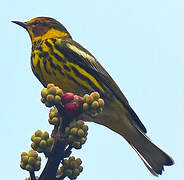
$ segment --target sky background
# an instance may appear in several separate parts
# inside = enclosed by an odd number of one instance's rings
[[[148,131],[147,135],[160,147],[173,157],[175,161],[175,165],[171,167],[166,167],[164,174],[158,178],[161,180],[183,179],[184,145],[183,135],[184,123],[184,35],[184,0],[138,0],[95,0],[91,1],[81,0],[76,1],[72,0],[39,1],[35,0],[28,1],[16,0],[12,1],[8,0],[1,2],[1,6],[0,17],[1,21],[0,38],[1,41],[0,46],[1,57],[0,64],[0,78],[1,118],[0,135],[1,141],[0,158],[1,162],[0,166],[1,172],[0,179],[7,179],[22,180],[30,175],[25,171],[21,170],[19,166],[21,152],[30,150],[30,136],[38,129],[51,132],[52,128],[47,122],[48,116],[48,109],[41,104],[40,97],[41,85],[31,72],[30,63],[31,41],[26,31],[22,28],[10,22],[12,20],[26,21],[34,17],[41,16],[49,16],[55,18],[64,24],[74,39],[80,43],[90,51],[100,62],[107,70],[118,84],[128,99],[130,104],[138,115],[146,127]],[[78,179],[83,180],[103,179],[110,180],[131,180],[135,179],[142,180],[153,180],[155,179],[144,166],[140,159],[123,138],[106,128],[93,123],[88,123],[89,127],[89,133],[87,142],[82,149],[73,153],[76,157],[80,157],[83,161],[84,170],[81,174]]]

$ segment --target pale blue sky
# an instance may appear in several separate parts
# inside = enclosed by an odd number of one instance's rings
[[[144,0],[95,0],[91,1],[81,0],[75,1],[69,0],[41,1],[33,0],[29,1],[17,0],[12,1],[9,0],[1,2],[0,20],[1,19],[0,43],[1,55],[0,68],[1,86],[0,90],[1,98],[1,124],[0,128],[1,146],[0,154],[1,164],[1,172],[0,179],[14,179],[21,180],[28,176],[28,173],[19,168],[20,152],[29,150],[30,138],[34,131],[38,129],[51,131],[51,127],[47,124],[48,114],[48,109],[43,106],[40,101],[40,95],[41,85],[31,72],[30,63],[30,55],[31,43],[27,32],[9,21],[14,20],[26,21],[37,16],[49,16],[55,18],[64,24],[74,39],[90,50],[107,70],[119,85],[129,101],[129,102],[147,128],[149,137],[160,147],[173,157],[175,161],[175,165],[171,167],[166,167],[163,175],[159,177],[162,180],[183,179],[184,145],[183,141],[184,117],[183,113],[184,105],[184,49],[184,2],[181,0],[156,0],[152,1]],[[148,171],[135,153],[122,137],[101,126],[89,122],[89,132],[88,141],[80,151],[75,151],[74,154],[83,160],[84,171],[79,178],[81,180],[91,180],[95,179],[118,180],[136,179],[141,180],[156,179]]]

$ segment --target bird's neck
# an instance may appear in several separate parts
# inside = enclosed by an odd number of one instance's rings
[[[66,37],[70,37],[70,36],[67,32],[63,32],[56,29],[50,28],[52,29],[49,29],[45,34],[38,36],[33,37],[35,36],[32,37],[31,35],[31,38],[33,43],[38,41],[42,41],[46,39],[53,38],[59,38]]]

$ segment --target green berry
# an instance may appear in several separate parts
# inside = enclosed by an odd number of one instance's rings
[[[69,125],[70,129],[71,128],[76,126],[76,121],[72,121]]]
[[[80,167],[78,168],[81,173],[83,171],[83,167],[82,166],[78,166]]]
[[[78,120],[76,123],[76,124],[78,127],[82,127],[84,124],[85,123],[81,120]]]
[[[86,99],[90,96],[87,94],[86,93],[83,97],[83,101],[86,102]]]
[[[46,99],[44,98],[42,98],[40,99],[42,103],[45,103],[46,101]]]
[[[56,94],[60,96],[60,97],[64,95],[63,91],[61,91],[63,90],[57,87],[56,90]]]
[[[28,162],[31,166],[35,166],[34,165],[36,161],[37,160],[33,157],[29,157]]]
[[[57,94],[54,98],[54,102],[57,104],[59,104],[61,101],[61,97],[58,95]]]
[[[86,133],[88,130],[88,126],[84,124],[82,127],[82,128]]]
[[[73,142],[73,147],[75,147],[77,149],[81,149],[81,145],[80,142],[76,141]]]
[[[36,171],[38,171],[39,170],[41,165],[41,161],[36,161],[34,165]]]
[[[77,168],[77,162],[74,160],[73,159],[70,163],[70,167],[73,169]]]
[[[86,111],[90,108],[89,107],[88,103],[84,103],[83,106],[83,110]]]
[[[70,177],[71,175],[72,177],[72,170],[70,169],[66,169],[65,172],[66,176]]]
[[[49,133],[45,131],[45,132],[42,133],[41,138],[47,140],[49,137]]]
[[[41,137],[42,133],[42,131],[41,130],[37,130],[35,133],[36,138],[37,137]]]
[[[68,167],[69,165],[69,160],[65,159],[64,160],[63,162],[64,166]]]
[[[86,103],[91,104],[93,102],[94,98],[92,96],[88,96],[86,99]]]
[[[34,157],[36,159],[38,156],[37,152],[31,149],[28,154],[29,154],[29,157]]]
[[[70,161],[74,161],[75,159],[75,157],[74,156],[70,156],[68,160]]]
[[[47,141],[48,146],[52,146],[54,142],[54,139],[53,138],[49,138]]]
[[[26,152],[22,152],[21,154],[21,158],[23,156],[27,156],[29,154]]]
[[[38,161],[41,161],[41,157],[39,155],[37,158]]]
[[[46,97],[48,93],[48,92],[47,88],[43,88],[41,92],[41,95],[43,99],[46,98]]]
[[[72,135],[77,135],[77,133],[78,129],[76,128],[72,128],[70,131]]]
[[[25,167],[26,170],[29,171],[33,171],[35,169],[29,164],[28,163]]]
[[[56,87],[51,87],[48,89],[48,93],[54,95],[56,94],[56,89],[57,91]]]
[[[20,163],[20,167],[23,169],[25,169],[25,164],[21,161]]]
[[[80,173],[79,169],[77,167],[75,170],[74,168],[73,174],[76,178]]]
[[[33,142],[38,145],[40,142],[42,138],[40,137],[34,137]]]
[[[47,89],[51,89],[49,88],[56,86],[54,84],[50,83],[47,85]]]
[[[54,102],[54,95],[50,94],[48,94],[46,98],[47,102],[52,103]]]
[[[87,138],[83,138],[85,137],[81,138],[81,144],[84,144],[86,142]]]
[[[82,164],[82,162],[80,158],[76,158],[75,162],[76,161],[78,165],[78,166]]]
[[[31,145],[31,146],[33,149],[34,150],[38,149],[37,148],[37,145],[33,142]]]
[[[70,131],[70,129],[71,128],[67,127],[65,129],[65,134],[68,135]]]
[[[74,140],[74,139],[73,135],[70,135],[68,136],[69,142],[73,142]]]
[[[42,153],[44,150],[42,148],[38,147],[37,147],[36,151],[40,153]]]
[[[79,129],[77,133],[78,133],[78,136],[83,137],[85,134],[83,130],[81,129]]]
[[[22,156],[21,159],[21,161],[25,164],[29,163],[28,162],[29,157],[26,155],[27,156]]]
[[[100,98],[100,94],[97,92],[93,92],[89,95],[91,96],[96,100]]]
[[[31,137],[31,141],[34,141],[35,135],[32,135]]]
[[[99,97],[98,102],[100,107],[103,107],[104,105],[104,100],[100,98]]]
[[[47,143],[46,140],[41,140],[39,144],[39,147],[43,149],[45,149],[47,147]]]
[[[98,101],[93,101],[91,105],[91,106],[93,109],[97,109],[99,106],[99,105]]]

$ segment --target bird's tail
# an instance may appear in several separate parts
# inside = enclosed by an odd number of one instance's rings
[[[164,170],[164,165],[169,166],[174,164],[174,162],[170,156],[168,155],[154,144],[151,141],[147,136],[138,129],[135,126],[134,135],[136,132],[136,136],[135,134],[134,139],[130,139],[126,137],[126,139],[139,156],[144,163],[145,165],[152,174],[156,176],[161,175],[163,170]]]
[[[174,164],[174,162],[172,158],[154,144],[151,141],[145,134],[146,130],[142,129],[143,125],[140,126],[136,123],[135,122],[130,115],[126,110],[126,108],[123,109],[122,106],[116,106],[113,111],[113,106],[109,108],[107,107],[105,108],[101,118],[99,115],[95,121],[96,123],[104,125],[119,134],[124,137],[136,152],[149,170],[152,174],[156,176],[161,175],[163,170],[164,170],[164,165],[169,166]]]

